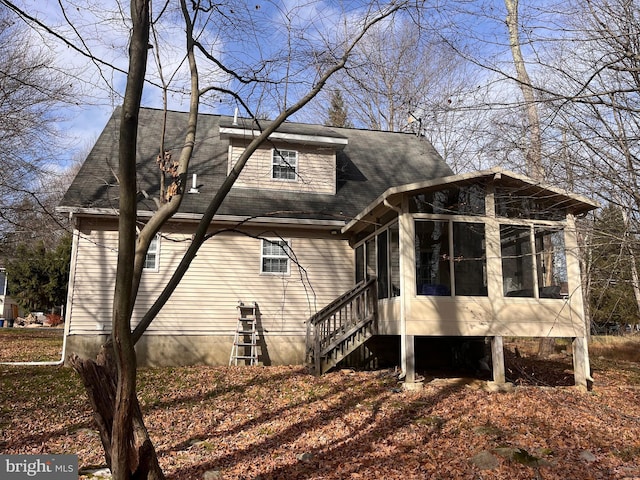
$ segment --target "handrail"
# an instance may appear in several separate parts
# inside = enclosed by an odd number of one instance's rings
[[[377,282],[375,277],[367,281],[363,281],[359,283],[353,288],[334,300],[308,319],[308,324],[314,325],[322,320],[324,317],[329,316],[337,311],[345,305],[351,302],[357,296]]]
[[[319,375],[321,356],[340,342],[342,337],[348,334],[354,327],[358,329],[377,320],[377,281],[375,277],[365,282],[361,282],[352,289],[346,292],[309,318],[307,325],[306,347],[307,361],[314,364]]]

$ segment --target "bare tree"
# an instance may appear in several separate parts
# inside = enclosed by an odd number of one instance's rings
[[[238,24],[227,24],[237,7],[203,1],[189,2],[181,0],[176,10],[171,3],[152,20],[149,0],[131,0],[130,8],[131,33],[129,40],[129,61],[119,134],[119,244],[110,341],[103,348],[96,361],[74,358],[72,363],[82,378],[90,398],[108,464],[115,479],[143,478],[158,479],[163,477],[154,448],[145,427],[136,393],[137,368],[134,347],[178,284],[204,241],[210,222],[252,153],[288,118],[312,100],[324,87],[331,76],[345,67],[357,45],[375,25],[397,13],[412,2],[367,3],[364,8],[352,11],[350,30],[351,34],[329,44],[319,44],[317,39],[306,42],[306,53],[312,53],[311,77],[309,68],[304,69],[303,79],[294,82],[292,52],[286,58],[287,69],[260,73],[269,62],[259,60],[254,66],[247,63],[230,68],[206,41],[208,29],[216,28],[216,36],[228,28],[239,29]],[[251,110],[243,94],[262,86],[282,87],[283,76],[288,86],[286,97],[296,96],[296,100],[287,100],[286,105],[249,145],[238,160],[209,205],[198,226],[192,242],[180,264],[154,304],[132,332],[131,318],[141,278],[145,256],[151,241],[160,229],[176,212],[182,200],[191,155],[196,141],[199,108],[208,94],[230,96],[251,115]],[[163,15],[171,15],[170,22],[181,19],[186,34],[183,61],[188,67],[189,112],[184,145],[171,170],[166,191],[172,187],[171,195],[159,200],[154,214],[138,231],[136,175],[137,122],[146,82],[150,81],[147,65],[152,26],[159,22]],[[201,80],[208,77],[206,71],[213,77],[223,77],[225,81],[201,85]],[[297,72],[302,72],[302,57],[295,56]],[[201,69],[201,64],[209,65],[208,69]],[[160,155],[164,153],[160,139]],[[295,85],[295,95],[290,91]]]
[[[64,176],[65,165],[56,165],[55,159],[60,158],[63,145],[61,135],[54,126],[61,119],[56,108],[69,101],[73,90],[68,78],[56,69],[51,53],[44,47],[33,41],[29,30],[16,21],[4,4],[0,4],[0,149],[3,153],[4,167],[0,171],[0,240],[3,255],[10,255],[18,242],[28,242],[33,238],[43,239],[49,246],[56,238],[55,231],[61,228],[56,224],[64,220],[53,216],[53,207],[62,194],[63,188],[58,180]]]
[[[524,98],[524,108],[526,112],[528,123],[529,140],[526,155],[525,156],[529,175],[535,179],[542,180],[545,176],[542,164],[541,152],[542,152],[541,128],[534,88],[530,79],[522,52],[519,30],[520,30],[520,25],[518,13],[518,0],[505,0],[505,4],[507,12],[506,19],[506,23],[509,35],[509,43],[516,72],[518,84]]]

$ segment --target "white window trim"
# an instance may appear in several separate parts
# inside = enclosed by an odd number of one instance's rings
[[[297,182],[299,173],[299,153],[297,150],[285,149],[281,149],[273,148],[271,152],[271,179],[276,181],[289,182]],[[273,176],[275,175],[274,171],[275,161],[278,152],[291,152],[295,153],[295,165],[288,163],[293,169],[294,173],[294,177],[293,179],[277,177]]]
[[[153,243],[153,239],[149,246],[149,250],[145,256],[143,271],[154,272],[158,272],[159,270],[160,251],[161,241],[161,235],[157,234],[154,238],[156,242],[156,247],[155,251],[150,250]],[[148,267],[146,266],[149,253],[155,253],[154,266],[152,267]]]
[[[260,275],[276,275],[285,276],[290,275],[291,267],[291,260],[290,255],[285,254],[283,255],[264,255],[264,248],[265,242],[277,243],[278,242],[285,242],[289,251],[291,251],[291,240],[283,238],[262,238],[260,244]],[[286,265],[287,267],[285,272],[272,272],[264,270],[264,260],[268,258],[276,259],[286,258]]]

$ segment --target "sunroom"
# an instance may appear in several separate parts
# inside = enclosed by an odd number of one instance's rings
[[[344,228],[342,232],[351,236],[356,258],[356,283],[361,285],[375,278],[377,302],[375,336],[392,336],[400,339],[400,363],[408,384],[415,381],[416,356],[428,354],[418,350],[424,338],[466,337],[486,340],[491,346],[492,379],[499,383],[505,382],[503,337],[566,337],[572,339],[575,383],[585,386],[590,377],[580,271],[580,255],[576,218],[596,208],[597,204],[582,196],[562,191],[517,174],[499,169],[492,169],[471,174],[458,175],[389,189]]]

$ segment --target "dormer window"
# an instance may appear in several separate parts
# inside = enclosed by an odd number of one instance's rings
[[[278,180],[295,181],[297,176],[298,162],[298,152],[294,150],[287,150],[273,149],[272,158],[272,179]]]

